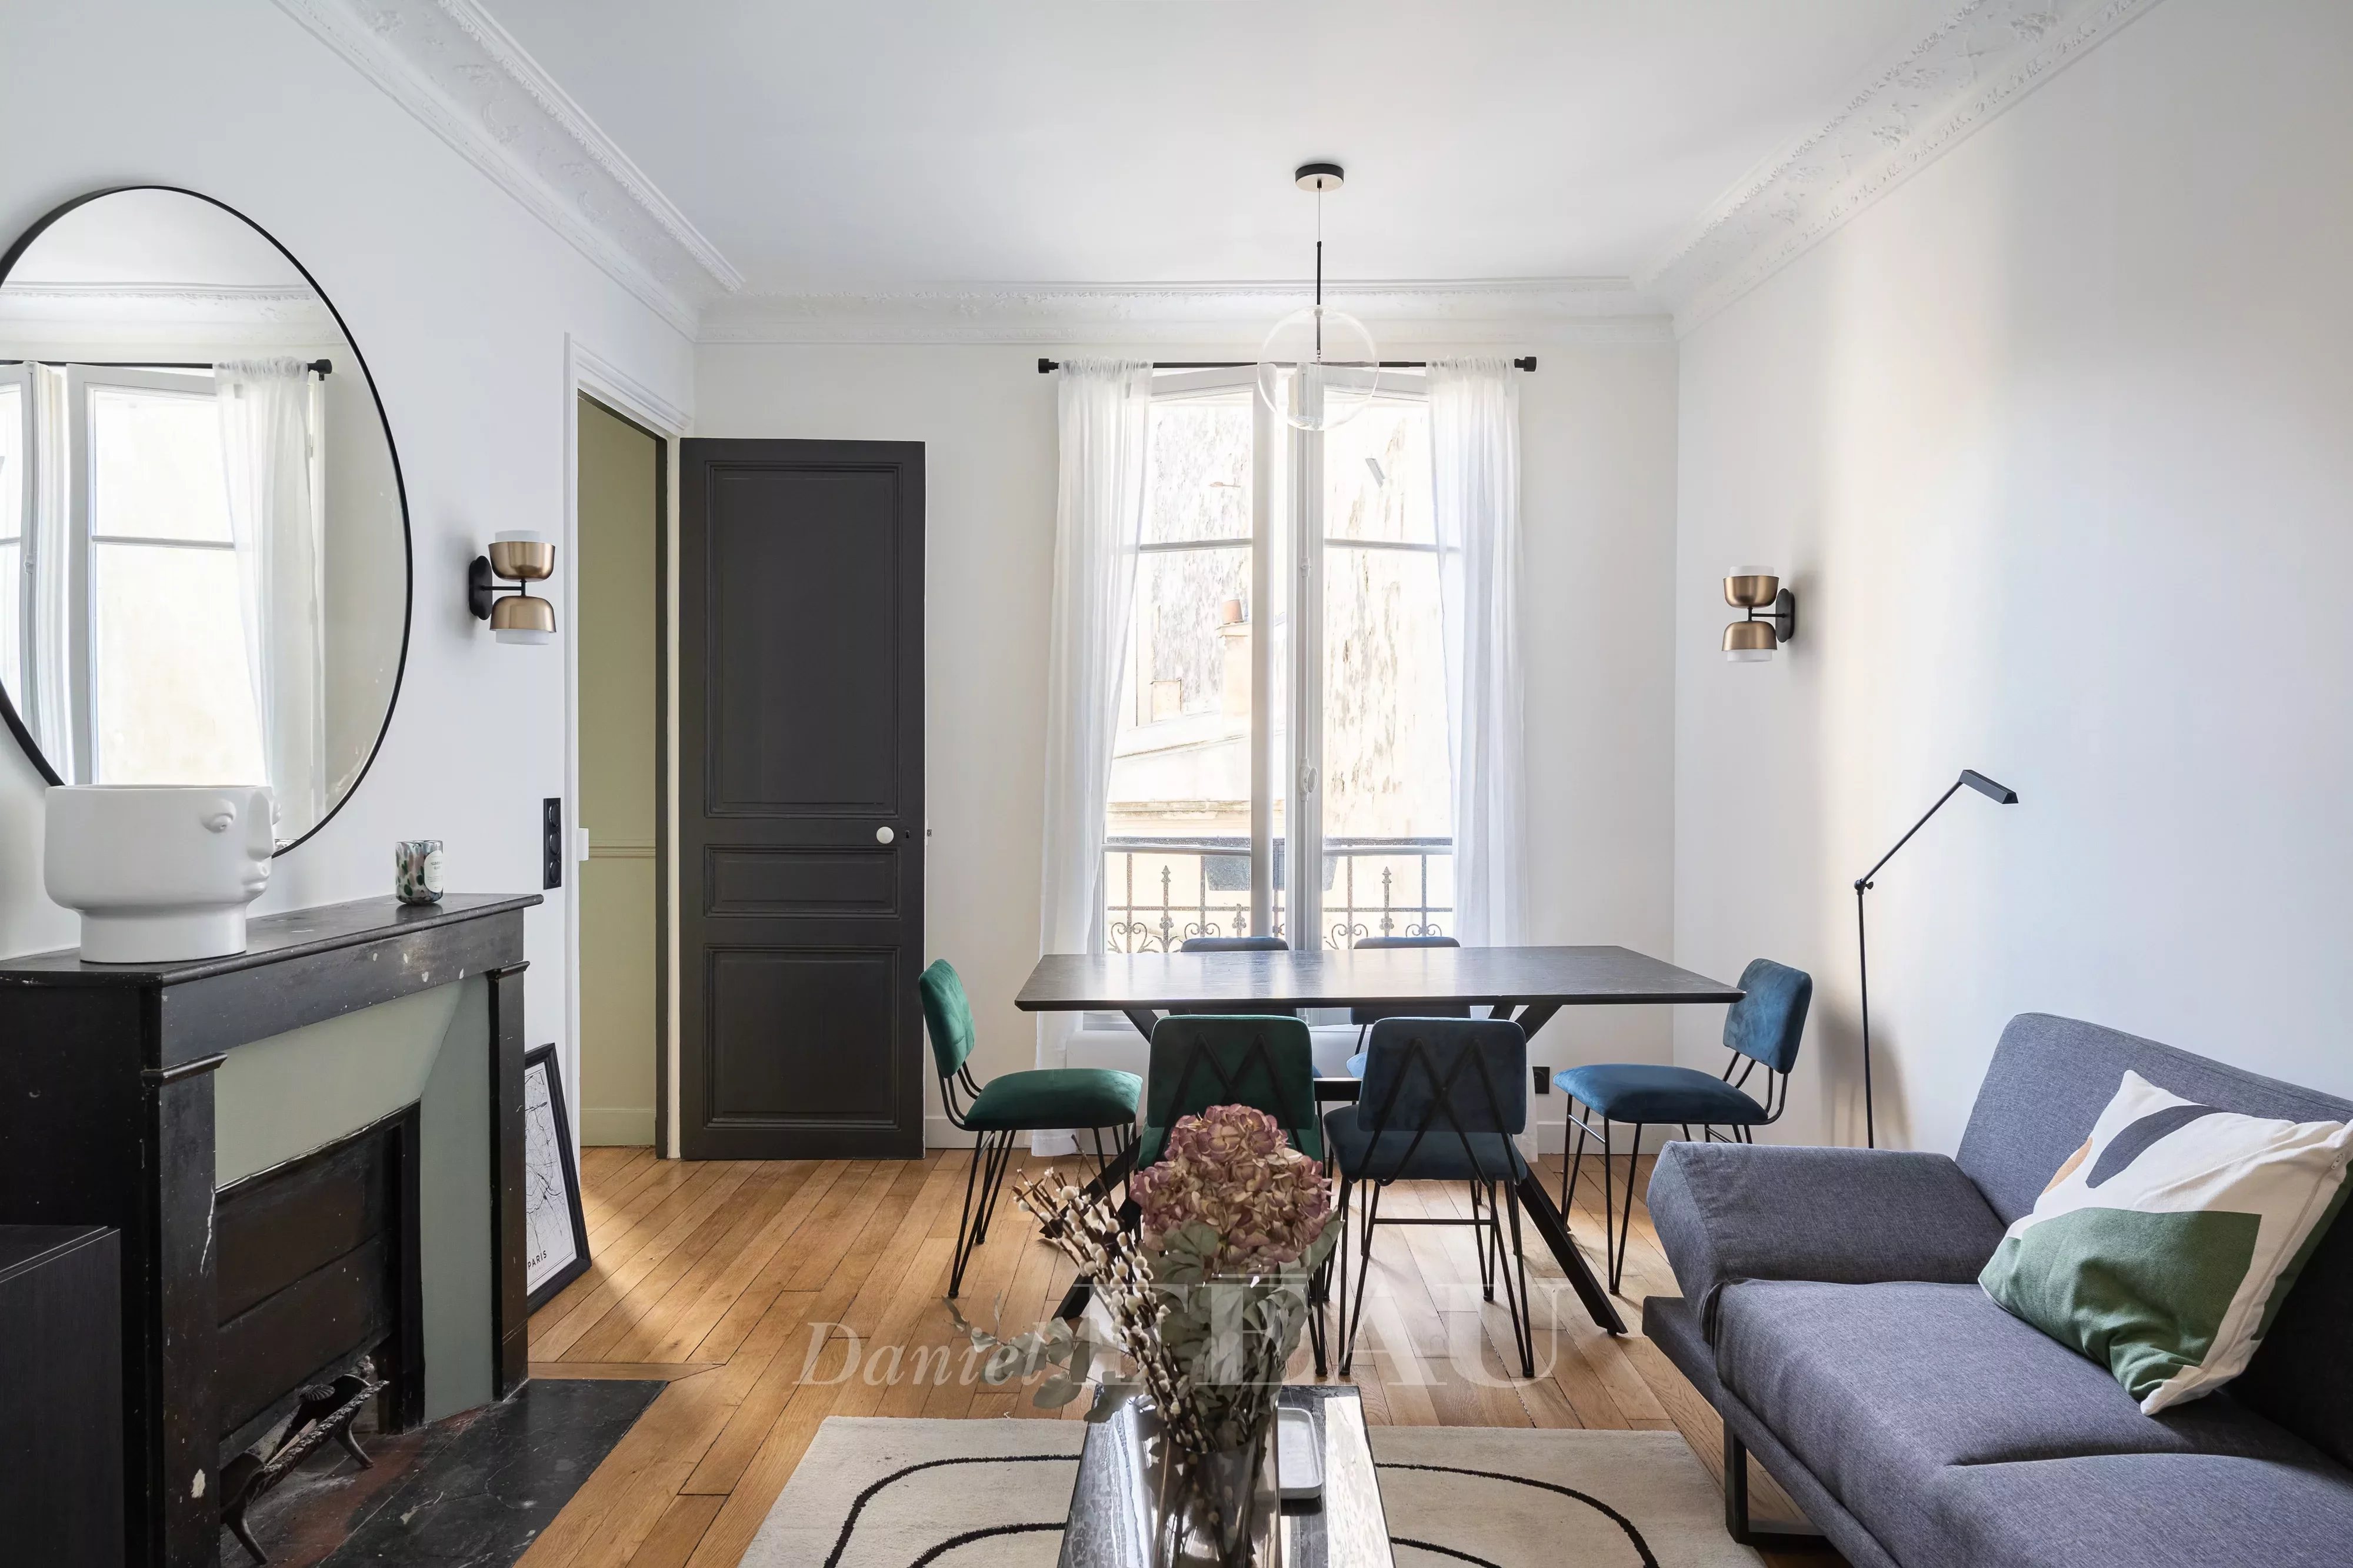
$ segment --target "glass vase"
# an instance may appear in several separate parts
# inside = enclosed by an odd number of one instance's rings
[[[1147,1407],[1138,1411],[1138,1427],[1153,1477],[1152,1562],[1155,1568],[1279,1568],[1282,1563],[1279,1489],[1271,1421],[1243,1445],[1182,1458]]]

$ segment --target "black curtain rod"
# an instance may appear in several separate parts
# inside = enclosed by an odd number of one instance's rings
[[[1259,362],[1154,362],[1152,368],[1155,370],[1186,370],[1251,368]],[[1385,361],[1378,363],[1380,369],[1427,369],[1429,361]],[[1537,358],[1532,355],[1513,359],[1514,367],[1531,374],[1537,369]],[[1038,363],[1039,374],[1050,374],[1061,368],[1060,362],[1041,357]]]
[[[22,360],[0,360],[0,364],[47,364],[79,365],[90,368],[114,368],[182,370],[217,370],[217,363],[213,362],[166,362],[149,360],[117,362],[100,362],[76,359],[57,361]],[[306,363],[304,369],[323,377],[332,374],[332,360],[322,358]]]

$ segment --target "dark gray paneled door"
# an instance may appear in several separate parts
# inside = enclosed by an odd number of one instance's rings
[[[923,448],[920,443],[690,439],[682,443],[681,555],[681,1118],[682,1152],[690,1158],[916,1158],[923,1151],[922,1025],[917,989],[923,935]]]

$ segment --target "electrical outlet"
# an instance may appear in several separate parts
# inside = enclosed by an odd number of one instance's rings
[[[1547,1065],[1536,1065],[1532,1068],[1535,1093],[1538,1095],[1548,1095],[1553,1089],[1553,1069]]]
[[[546,797],[543,806],[543,888],[547,890],[560,888],[563,884],[564,843],[562,802],[560,797]]]

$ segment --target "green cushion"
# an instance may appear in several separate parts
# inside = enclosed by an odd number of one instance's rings
[[[953,966],[944,959],[934,962],[919,977],[919,989],[927,1031],[940,1078],[953,1077],[971,1054],[976,1034],[967,996]]]
[[[964,1119],[973,1129],[997,1131],[1109,1127],[1132,1121],[1135,1117],[1144,1082],[1137,1075],[1113,1069],[1072,1068],[1020,1071],[1001,1075],[987,1083]]]

